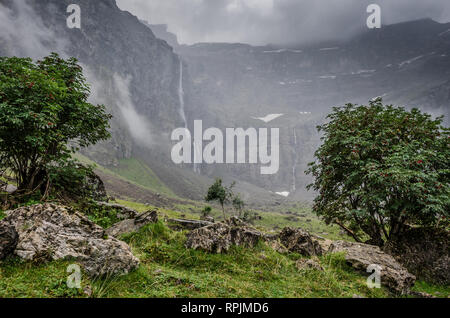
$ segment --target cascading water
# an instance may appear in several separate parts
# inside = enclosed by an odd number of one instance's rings
[[[179,112],[184,124],[184,127],[187,128],[187,122],[185,112],[184,90],[183,87],[183,65],[181,60],[180,58],[179,65],[180,68],[179,73],[179,84],[178,93],[180,108],[179,107]]]
[[[293,129],[294,143],[294,151],[295,155],[294,158],[294,163],[292,169],[292,179],[293,177],[292,186],[292,192],[295,192],[296,190],[296,166],[298,162],[297,142],[297,137],[295,128]]]
[[[179,102],[180,106],[179,111],[180,116],[182,119],[184,124],[184,128],[188,128],[186,116],[185,111],[184,89],[183,86],[183,64],[180,58],[179,82],[179,86],[178,91]],[[198,166],[195,162],[199,154],[199,150],[194,141],[193,145],[194,157],[194,164],[193,168],[195,173],[200,173],[200,170]]]

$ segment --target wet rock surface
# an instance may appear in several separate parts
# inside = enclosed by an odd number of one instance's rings
[[[18,235],[18,241],[12,253],[23,259],[33,261],[44,261],[64,259],[72,259],[83,265],[87,274],[91,276],[102,276],[108,274],[126,274],[138,267],[139,261],[132,253],[130,247],[125,243],[113,238],[107,238],[104,230],[81,214],[69,208],[55,204],[38,204],[33,206],[23,207],[6,212],[7,216],[0,223],[0,227],[13,227]]]
[[[375,265],[380,266],[381,284],[389,288],[393,292],[399,294],[408,294],[410,289],[414,284],[416,279],[414,275],[410,274],[406,269],[391,256],[382,251],[378,246],[369,245],[361,243],[357,243],[342,241],[334,241],[331,245],[328,251],[330,253],[345,252],[346,261],[354,268],[359,271],[366,272],[369,265]]]
[[[286,247],[289,252],[295,252],[307,256],[322,255],[323,253],[322,247],[320,245],[317,240],[312,237],[308,232],[304,230],[299,228],[295,229],[286,226],[278,236],[281,243]]]
[[[124,234],[129,233],[137,232],[144,226],[148,224],[155,223],[158,221],[157,210],[152,210],[154,211],[149,211],[139,214],[134,218],[124,220],[117,223],[112,226],[106,230],[106,234],[110,236],[117,237]]]
[[[228,251],[232,245],[244,246],[249,248],[256,246],[260,240],[264,238],[263,234],[254,229],[247,226],[240,221],[234,218],[233,218],[226,223],[216,223],[193,230],[188,234],[185,246],[192,249],[198,249],[213,253],[223,253]]]
[[[4,259],[7,256],[12,253],[17,245],[18,241],[18,234],[13,226],[8,223],[4,222],[6,223],[0,223],[0,260]]]

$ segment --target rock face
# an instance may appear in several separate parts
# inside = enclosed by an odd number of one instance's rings
[[[13,253],[25,260],[48,260],[73,259],[82,264],[89,276],[101,276],[107,274],[125,274],[137,268],[139,261],[131,252],[130,246],[114,238],[107,238],[103,229],[95,224],[79,213],[63,206],[52,204],[39,204],[20,208],[7,212],[7,217],[0,222],[1,227],[14,227],[18,234],[18,241]]]
[[[3,191],[9,193],[7,194],[11,194],[17,191],[17,187],[15,185],[4,183],[2,182],[0,185],[0,191]]]
[[[343,241],[334,241],[327,252],[333,253],[338,252],[346,252],[346,260],[351,266],[360,271],[367,272],[367,266],[374,264],[381,267],[381,283],[397,294],[407,294],[415,282],[415,276],[411,274],[391,256],[383,252],[379,247],[360,243],[355,243]]]
[[[323,251],[319,243],[315,240],[312,237],[309,233],[299,228],[295,229],[289,227],[285,227],[279,235],[280,242],[291,252],[295,252],[307,256],[322,255]]]
[[[144,213],[140,214],[136,217],[131,219],[127,219],[117,223],[112,226],[106,230],[106,234],[110,236],[117,237],[123,234],[128,233],[137,232],[141,228],[146,225],[151,223],[155,223],[158,221],[157,212],[156,210],[152,211],[148,211]]]
[[[105,187],[105,186],[102,180],[97,174],[93,173],[92,173],[87,176],[85,181],[86,185],[86,186],[89,190],[90,193],[93,200],[100,201],[106,200],[108,197]]]
[[[236,225],[235,221],[231,221],[227,224],[223,223],[216,223],[194,230],[188,234],[186,243],[185,245],[187,248],[198,249],[213,253],[223,253],[228,251],[232,245],[235,245],[249,247],[253,247],[264,237],[261,233],[249,227]]]
[[[384,248],[384,251],[392,255],[404,266],[412,273],[419,278],[434,282],[438,284],[450,285],[450,235],[448,231],[431,228],[410,228],[394,241],[388,242]]]
[[[175,219],[168,219],[167,221],[170,228],[177,230],[187,229],[188,230],[192,230],[207,226],[213,224],[213,222],[210,222],[202,220],[195,220]]]
[[[14,227],[7,223],[0,223],[0,260],[4,259],[7,256],[12,253],[17,245],[18,241],[18,234],[15,229]]]

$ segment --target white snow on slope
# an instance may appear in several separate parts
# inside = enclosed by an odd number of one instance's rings
[[[424,56],[422,55],[415,57],[411,59],[404,61],[400,63],[399,62],[399,66],[400,68],[404,66],[405,65],[410,64],[422,58]]]
[[[324,51],[337,50],[340,48],[338,47],[332,47],[328,48],[322,48],[318,50],[320,51]]]
[[[279,50],[275,50],[263,51],[263,53],[282,53],[286,52],[293,53],[301,53],[304,51],[300,50],[284,49],[277,49]]]
[[[266,123],[268,123],[284,115],[285,114],[270,114],[264,117],[251,117],[254,119],[260,120]]]

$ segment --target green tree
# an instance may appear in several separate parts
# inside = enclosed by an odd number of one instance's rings
[[[88,102],[90,90],[82,71],[75,58],[62,59],[55,52],[34,64],[30,58],[0,57],[0,166],[6,167],[12,171],[17,181],[19,191],[27,192],[37,190],[48,179],[48,171],[50,166],[63,165],[69,160],[72,154],[81,148],[109,138],[109,121],[111,116],[107,114],[103,105],[93,105]]]
[[[217,178],[214,183],[208,190],[205,200],[206,202],[210,202],[214,201],[218,202],[221,206],[224,220],[226,220],[225,207],[224,209],[225,204],[226,204],[230,203],[233,197],[233,190],[232,190],[235,185],[235,181],[229,186],[228,187],[223,185],[222,179],[218,178]]]
[[[236,212],[238,212],[239,219],[240,217],[241,219],[243,209],[244,209],[245,204],[243,200],[241,198],[239,194],[238,194],[234,196],[233,196],[232,200],[232,204]]]
[[[328,223],[336,223],[357,241],[362,241],[364,236],[370,237],[369,243],[382,246],[386,240],[393,239],[410,225],[426,226],[447,225],[450,211],[450,158],[449,129],[442,126],[442,117],[435,119],[417,109],[407,110],[383,104],[381,99],[377,99],[368,106],[358,106],[350,104],[340,108],[333,108],[333,112],[327,117],[327,123],[318,127],[319,131],[323,133],[323,143],[315,154],[316,160],[306,172],[313,175],[316,181],[307,187],[312,188],[319,193],[315,200],[314,211]]]

